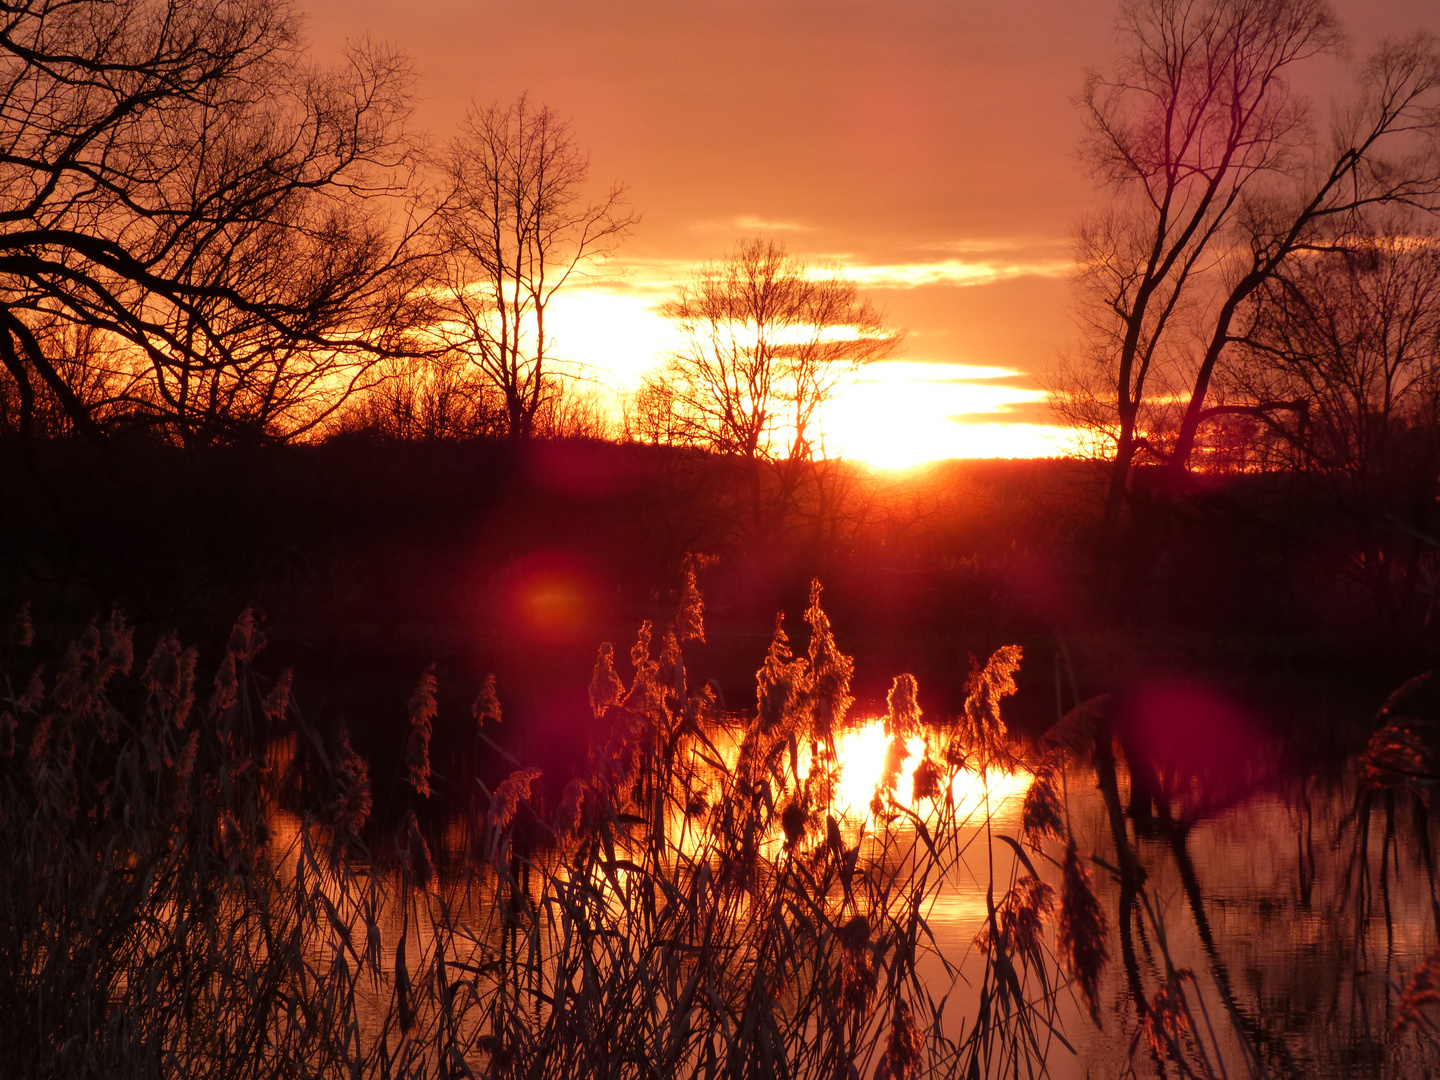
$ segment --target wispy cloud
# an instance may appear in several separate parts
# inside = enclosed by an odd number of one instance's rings
[[[853,253],[826,253],[814,257],[815,276],[841,275],[864,288],[901,289],[980,286],[1027,277],[1060,278],[1073,272],[1073,260],[1050,252],[1039,252],[1029,245],[1017,245],[1014,257],[1006,258],[987,240],[989,258],[956,257],[873,263],[863,262]],[[677,285],[690,279],[705,261],[661,258],[618,258],[607,262],[592,274],[575,281],[570,291],[592,291],[622,295],[648,295],[658,303],[672,295]]]
[[[916,245],[916,250],[969,255],[1002,252],[1029,251],[1033,254],[1040,253],[1059,255],[1071,251],[1071,242],[1067,237],[1018,235],[1012,236],[971,237],[948,239],[934,239]]]
[[[858,382],[887,382],[902,381],[908,383],[967,383],[1024,380],[1030,378],[1023,373],[1010,368],[988,365],[978,365],[945,360],[904,359],[884,361],[867,365],[853,376]]]
[[[994,259],[970,260],[956,258],[883,264],[862,264],[840,261],[839,269],[846,277],[865,287],[907,289],[932,286],[964,287],[990,284],[1025,277],[1064,277],[1073,271],[1073,261],[1067,258],[1052,257],[1033,259],[1007,260]]]
[[[746,233],[769,232],[813,232],[815,227],[804,222],[772,219],[753,214],[741,214],[730,218],[720,219],[705,219],[693,222],[690,229],[703,232],[733,232]]]
[[[734,228],[745,231],[811,231],[814,227],[798,222],[781,221],[765,219],[756,215],[740,215],[733,219],[732,224]]]

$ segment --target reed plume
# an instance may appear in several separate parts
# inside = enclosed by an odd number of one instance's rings
[[[768,734],[783,730],[796,720],[796,706],[804,691],[805,664],[793,656],[784,626],[783,613],[776,617],[775,628],[765,660],[757,675],[757,701],[756,724],[759,731]]]
[[[407,874],[422,890],[428,888],[434,877],[434,868],[428,845],[421,831],[418,819],[413,809],[407,810],[402,830],[399,848],[402,864]]]
[[[1066,832],[1063,807],[1057,783],[1057,765],[1053,756],[1045,759],[1036,767],[1024,800],[1022,811],[1022,833],[1033,850],[1040,851],[1045,837],[1063,839]]]
[[[193,647],[182,647],[174,631],[163,634],[156,644],[140,682],[152,695],[152,702],[147,705],[147,710],[163,714],[178,729],[183,727],[190,714],[194,701],[195,673],[198,655]]]
[[[496,788],[490,814],[490,821],[493,828],[504,831],[514,819],[520,804],[530,799],[532,785],[541,775],[541,769],[530,767],[524,767],[511,772]]]
[[[587,802],[587,785],[580,777],[574,777],[568,782],[561,795],[555,816],[555,830],[563,838],[569,838],[578,834],[586,820],[585,813]]]
[[[1097,1026],[1102,1026],[1099,1004],[1100,979],[1108,959],[1107,928],[1106,918],[1094,892],[1090,873],[1080,862],[1074,839],[1067,844],[1063,867],[1063,887],[1057,931],[1057,950],[1068,972],[1078,985],[1091,1017]]]
[[[682,644],[691,641],[705,642],[703,615],[703,600],[697,585],[694,569],[686,567],[678,612],[675,622],[676,637]]]
[[[812,580],[809,605],[804,615],[811,632],[808,649],[810,710],[814,732],[818,738],[828,740],[843,724],[854,700],[849,691],[854,669],[853,661],[841,652],[836,643],[830,622],[820,603],[821,584]]]
[[[885,1049],[875,1075],[877,1080],[910,1080],[918,1075],[923,1061],[924,1043],[923,1036],[913,1017],[910,1005],[902,998],[897,998],[892,1015],[890,1032]]]
[[[369,818],[373,808],[368,764],[352,747],[347,727],[342,722],[337,733],[333,755],[333,793],[326,822],[337,835],[357,836]]]
[[[614,669],[613,646],[607,642],[600,645],[589,689],[589,699],[592,710],[597,719],[602,718],[608,709],[618,704],[624,696],[625,688],[621,679]]]
[[[1440,947],[1436,947],[1419,964],[1402,991],[1398,1001],[1392,1030],[1397,1037],[1410,1030],[1419,1028],[1424,1021],[1426,1009],[1440,1003]]]
[[[437,714],[435,668],[432,662],[422,675],[407,704],[409,720],[408,732],[403,755],[403,778],[419,796],[427,798],[431,795],[430,778],[431,769],[429,751],[433,720]]]
[[[973,672],[967,683],[963,717],[970,749],[976,754],[978,767],[983,771],[996,758],[1009,765],[1010,756],[1006,749],[1007,729],[1001,715],[1001,700],[1017,691],[1014,678],[1022,659],[1022,651],[1019,645],[1009,645],[996,650],[983,666]]]
[[[940,767],[931,756],[927,747],[926,752],[916,767],[913,777],[912,800],[918,802],[923,799],[938,799],[942,793],[944,778]]]
[[[1054,909],[1054,888],[1028,873],[1017,878],[995,910],[994,920],[985,922],[973,942],[980,952],[990,956],[995,950],[995,942],[992,925],[997,929],[1006,954],[1020,955],[1033,970],[1044,970],[1043,933],[1045,919]]]
[[[1362,778],[1369,787],[1381,788],[1432,781],[1436,778],[1433,752],[1420,733],[1402,719],[1392,719],[1373,733],[1359,759]]]
[[[502,720],[502,709],[498,698],[494,674],[488,674],[483,682],[481,690],[472,706],[472,715],[479,727],[483,727],[489,724],[499,724]]]
[[[1146,1041],[1153,1053],[1159,1057],[1177,1058],[1180,1041],[1190,1030],[1189,1017],[1185,1007],[1182,982],[1188,979],[1193,981],[1195,975],[1188,969],[1179,969],[1169,974],[1165,982],[1150,999],[1143,1024],[1143,1031]]]
[[[273,683],[262,702],[262,712],[272,724],[280,724],[288,713],[293,684],[293,671],[287,668]]]
[[[33,644],[34,638],[30,603],[26,601],[18,611],[10,627],[8,636],[11,643],[21,647],[27,647]]]
[[[922,734],[921,721],[922,712],[918,702],[918,684],[913,675],[903,674],[895,677],[887,696],[886,733],[904,739]]]

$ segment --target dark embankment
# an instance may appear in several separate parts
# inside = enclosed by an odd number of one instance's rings
[[[1366,593],[1347,578],[1344,528],[1285,476],[1239,477],[1194,495],[1143,554],[1145,585],[1118,607],[1095,604],[1088,571],[1102,475],[1092,464],[1059,461],[951,462],[896,475],[834,465],[756,511],[744,476],[725,460],[679,450],[585,442],[538,442],[526,447],[348,441],[315,446],[187,453],[151,445],[52,444],[4,451],[4,570],[0,599],[10,609],[30,600],[41,632],[60,638],[118,605],[146,642],[171,627],[215,657],[238,611],[253,604],[267,619],[266,666],[295,668],[297,701],[322,725],[346,719],[364,753],[391,755],[416,677],[434,661],[441,702],[437,740],[459,740],[485,673],[496,673],[507,737],[521,759],[552,767],[582,752],[592,726],[585,694],[598,643],[611,640],[622,663],[644,619],[666,620],[688,555],[700,555],[708,640],[694,651],[692,677],[713,679],[727,708],[751,707],[755,673],[781,610],[795,639],[810,580],[819,577],[840,645],[855,656],[860,707],[878,710],[894,674],[916,673],[926,711],[953,712],[972,666],[1009,641],[1027,649],[1011,724],[1037,732],[1055,721],[1055,679],[1075,677],[1081,695],[1200,675],[1270,714],[1351,717],[1425,662],[1426,637],[1387,625]]]

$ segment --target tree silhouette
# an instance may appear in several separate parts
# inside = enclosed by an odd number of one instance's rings
[[[1241,355],[1221,387],[1226,401],[1206,411],[1251,417],[1261,425],[1254,440],[1280,465],[1305,475],[1326,499],[1349,533],[1350,572],[1370,590],[1381,610],[1395,622],[1418,625],[1433,614],[1435,554],[1440,542],[1436,503],[1440,485],[1440,237],[1401,219],[1384,221],[1378,229],[1347,236],[1335,250],[1291,262],[1256,291],[1241,345]]]
[[[1100,433],[1114,456],[1101,537],[1102,570],[1111,570],[1134,463],[1147,460],[1165,463],[1173,489],[1191,468],[1212,379],[1232,349],[1244,305],[1277,271],[1302,252],[1324,247],[1358,215],[1384,205],[1435,206],[1440,192],[1440,161],[1434,141],[1440,122],[1440,66],[1433,41],[1423,37],[1382,45],[1360,70],[1354,103],[1336,113],[1328,140],[1317,137],[1287,79],[1298,64],[1339,47],[1340,29],[1324,0],[1125,0],[1119,16],[1124,50],[1110,74],[1092,73],[1082,98],[1088,127],[1082,155],[1111,198],[1105,210],[1082,225],[1077,245],[1088,342],[1077,363],[1057,376],[1061,414]]]
[[[504,399],[507,433],[513,438],[527,438],[548,398],[559,393],[545,320],[547,308],[555,293],[594,260],[609,254],[638,220],[625,208],[623,186],[617,184],[592,203],[582,193],[589,171],[589,157],[577,147],[569,124],[546,106],[532,107],[524,96],[507,106],[494,105],[470,111],[442,164],[447,190],[437,217],[446,253],[442,320],[437,329],[445,345],[467,358]]]
[[[207,0],[37,0],[9,8],[0,27],[0,359],[12,380],[17,427],[32,432],[37,388],[52,397],[76,430],[98,435],[97,412],[66,375],[81,354],[56,355],[65,325],[99,333],[113,370],[101,411],[114,418],[161,426],[186,443],[259,437],[313,427],[413,322],[419,261],[403,225],[393,231],[377,196],[401,193],[413,161],[400,128],[408,108],[408,74],[401,58],[370,46],[353,48],[337,70],[321,71],[304,61],[297,21],[283,2]]]
[[[861,365],[894,354],[902,335],[887,327],[882,312],[860,297],[857,287],[833,268],[812,267],[789,255],[782,244],[758,239],[742,242],[724,261],[702,268],[661,311],[676,324],[684,342],[645,386],[637,403],[642,431],[664,432],[669,442],[700,447],[736,458],[747,466],[752,514],[757,526],[767,517],[762,473],[771,465],[779,479],[779,502],[789,498],[807,465],[815,459],[823,438],[819,413],[842,379]]]

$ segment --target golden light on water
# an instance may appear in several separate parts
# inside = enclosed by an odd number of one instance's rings
[[[836,736],[836,752],[842,770],[833,808],[837,814],[861,820],[870,814],[870,804],[881,777],[890,740],[882,719],[873,719],[843,730]],[[992,768],[984,775],[964,769],[956,776],[951,788],[957,818],[964,819],[973,815],[991,810],[1015,797],[1023,798],[1031,781],[1031,775],[1023,771],[1012,773]],[[915,771],[924,754],[925,744],[922,738],[910,738],[906,744],[910,754],[903,762],[896,790],[896,799],[907,806],[911,803]],[[924,811],[931,808],[927,799],[915,810]]]

